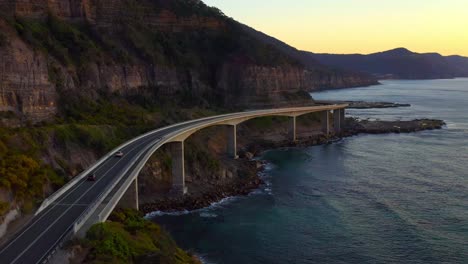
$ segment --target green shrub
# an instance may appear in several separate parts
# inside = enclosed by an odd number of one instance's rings
[[[37,49],[50,54],[63,63],[67,65],[73,64],[78,65],[100,58],[101,52],[94,42],[86,32],[86,28],[79,28],[50,15],[45,22],[38,20],[21,18],[17,18],[14,24],[17,31],[24,40]]]
[[[87,240],[86,245],[91,248],[90,258],[92,263],[103,263],[110,260],[114,263],[133,263],[149,255],[158,260],[156,263],[200,263],[177,246],[170,236],[157,225],[143,218],[140,212],[128,209],[114,212],[110,218],[113,222],[100,223],[93,226],[89,229],[86,236]]]

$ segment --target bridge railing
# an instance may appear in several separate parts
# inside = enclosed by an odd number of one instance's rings
[[[127,173],[135,164],[139,158],[141,153],[143,153],[153,146],[156,142],[153,142],[137,153],[131,161],[130,160],[129,166],[126,167],[124,171],[121,172],[111,184],[110,186],[106,187],[106,189],[102,192],[99,195],[93,202],[77,219],[74,223],[73,228],[73,232],[76,234],[81,227],[86,221],[89,217],[103,201],[121,180]]]
[[[81,180],[83,179],[90,173],[108,159],[113,156],[115,152],[135,142],[136,141],[165,129],[197,121],[201,121],[212,118],[214,117],[206,117],[200,119],[187,121],[175,124],[151,131],[130,140],[120,145],[109,152],[104,156],[93,164],[93,165],[76,176],[59,189],[49,196],[50,197],[45,198],[36,212],[35,215],[37,215],[56,200],[67,191]],[[234,114],[230,114],[220,115],[222,116],[228,116]]]
[[[69,240],[72,236],[76,234],[80,227],[85,223],[88,218],[95,210],[103,200],[110,192],[120,180],[136,162],[138,159],[138,155],[135,155],[131,162],[131,165],[126,168],[122,173],[120,173],[117,181],[114,181],[111,188],[107,188],[102,192],[100,194],[96,200],[91,204],[87,208],[66,231],[62,235],[51,248],[42,258],[39,262],[44,264],[49,262],[58,249],[62,247],[65,242]],[[149,145],[139,152],[141,153],[145,151],[153,145]]]
[[[59,190],[46,199],[36,213],[37,214],[49,205],[91,171],[97,167],[103,162],[113,155],[114,152],[142,138],[153,134],[165,129],[190,123],[197,123],[204,120],[213,119],[213,121],[202,124],[194,124],[188,127],[184,127],[182,132],[177,130],[168,134],[148,145],[133,158],[130,164],[112,183],[110,187],[106,188],[80,216],[74,222],[53,246],[44,256],[39,263],[47,263],[59,248],[76,233],[89,217],[135,164],[139,161],[135,170],[130,175],[118,190],[121,195],[114,196],[108,204],[113,204],[111,211],[123,194],[125,190],[134,178],[144,166],[154,152],[165,143],[170,142],[171,139],[188,130],[199,128],[200,126],[205,127],[221,122],[234,119],[243,113],[234,113],[212,117],[208,117],[176,124],[156,130],[147,133],[131,140],[121,145],[110,152],[89,168],[76,177]],[[259,110],[248,116],[253,118],[267,114],[284,113],[290,111],[294,112],[300,110],[308,111],[304,108],[292,108],[288,109],[268,110]],[[98,216],[100,222],[109,216],[109,207]],[[331,111],[333,109],[347,107],[344,105],[334,105],[329,107]],[[146,152],[143,158],[140,158],[141,153]]]
[[[125,181],[116,193],[106,205],[103,209],[99,215],[99,220],[102,221],[106,219],[110,214],[115,206],[116,205],[132,182],[156,150],[166,143],[170,142],[171,139],[176,137],[187,130],[195,129],[201,127],[209,126],[217,123],[239,118],[242,113],[227,114],[229,115],[218,116],[211,121],[202,125],[198,124],[194,124],[190,126],[182,128],[184,131],[177,130],[166,135],[161,138],[158,143],[154,144],[152,148],[148,151],[146,153],[144,157],[140,159],[140,161],[129,177]],[[250,117],[263,116],[261,115],[269,114],[282,113],[292,111],[292,112],[300,110],[301,111],[307,111],[303,108],[288,108],[290,109],[268,110],[260,110],[254,111]],[[342,105],[333,105],[328,108],[333,109],[346,106]],[[324,111],[320,110],[310,109],[316,111]],[[199,119],[194,121],[200,121]],[[132,162],[132,166],[134,165]]]

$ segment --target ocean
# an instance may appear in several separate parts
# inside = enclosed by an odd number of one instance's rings
[[[412,107],[381,109],[348,110],[348,115],[363,118],[386,120],[409,120],[419,118],[443,119],[448,125],[443,129],[409,134],[364,135],[347,138],[334,144],[304,148],[296,148],[267,151],[263,157],[269,165],[262,175],[267,184],[249,196],[230,198],[209,208],[178,215],[157,215],[151,219],[164,226],[184,249],[192,250],[207,263],[276,263],[281,264],[304,263],[468,263],[468,79],[411,81],[388,80],[377,86],[320,92],[312,94],[315,99],[380,101],[407,103]]]

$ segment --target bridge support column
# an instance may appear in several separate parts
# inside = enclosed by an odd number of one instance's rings
[[[122,208],[131,208],[139,211],[138,187],[138,178],[135,178],[120,200],[117,207]]]
[[[345,129],[345,108],[341,108],[343,109],[340,109],[340,126],[342,131],[346,130]]]
[[[227,154],[232,158],[236,159],[238,158],[237,151],[237,126],[235,125],[229,125],[231,126],[227,126],[226,131],[227,129]]]
[[[185,171],[184,148],[184,142],[171,142],[169,146],[172,158],[172,193],[178,195],[183,195],[187,193],[187,189],[185,185]]]
[[[289,124],[289,129],[288,134],[289,138],[292,142],[296,142],[297,138],[296,137],[296,117],[294,116],[292,117],[290,117]]]
[[[334,129],[335,133],[340,133],[344,130],[345,120],[345,109],[335,109],[334,111],[333,109],[334,125]]]
[[[326,135],[330,134],[330,111],[326,110],[328,111],[322,111],[321,114],[321,118],[322,132]]]

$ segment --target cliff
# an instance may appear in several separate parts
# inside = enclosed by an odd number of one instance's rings
[[[94,100],[100,97],[116,96],[126,98],[142,97],[154,101],[163,98],[203,106],[212,106],[235,109],[281,105],[287,101],[291,104],[303,104],[308,97],[294,95],[321,88],[331,88],[374,84],[375,80],[362,75],[333,70],[318,64],[312,69],[272,44],[257,39],[244,31],[238,23],[226,17],[221,11],[206,6],[203,2],[194,0],[161,0],[155,1],[91,0],[1,0],[0,5],[0,57],[0,85],[1,91],[0,112],[12,111],[21,122],[3,119],[3,125],[21,125],[28,120],[36,123],[45,120],[51,120],[66,107],[63,95]],[[287,98],[298,98],[297,102]]]
[[[404,48],[400,48],[392,50],[367,55],[355,54],[344,55],[330,54],[316,54],[307,52],[303,52],[306,57],[332,67],[339,67],[347,70],[356,71],[372,74],[378,78],[389,79],[387,78],[402,79],[433,79],[463,77],[468,77],[468,58],[460,56],[445,56],[435,53],[418,53],[412,52]]]
[[[0,0],[0,221],[6,226],[10,215],[21,216],[32,212],[38,202],[88,166],[105,153],[123,142],[150,130],[177,122],[241,109],[309,104],[313,103],[308,92],[316,89],[368,84],[369,80],[353,73],[333,70],[323,66],[309,67],[270,43],[257,39],[220,11],[195,0]]]

